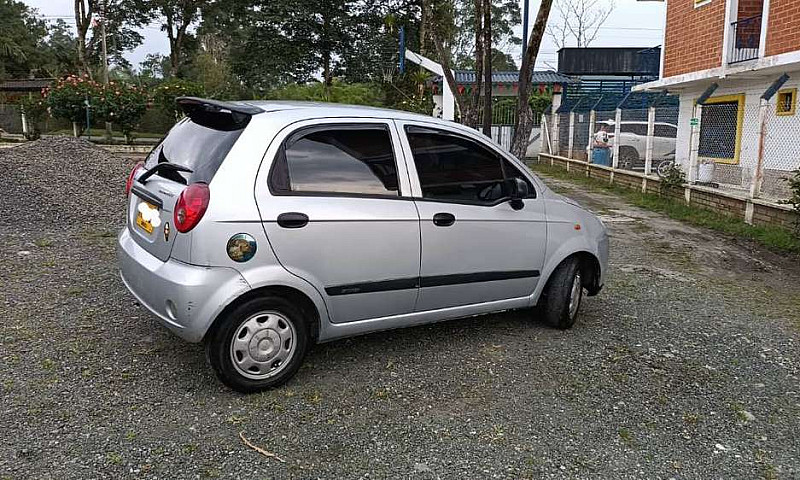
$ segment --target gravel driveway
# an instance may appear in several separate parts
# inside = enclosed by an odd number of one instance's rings
[[[584,192],[563,182],[549,181],[604,217],[612,235],[611,278],[600,296],[586,300],[578,326],[566,332],[550,329],[527,312],[512,312],[366,336],[315,347],[298,375],[285,388],[245,397],[220,386],[206,365],[202,346],[184,343],[166,331],[128,293],[117,276],[114,254],[116,232],[124,223],[124,181],[133,162],[70,139],[51,139],[0,151],[0,278],[3,315],[0,324],[0,478],[421,478],[800,478],[800,269],[798,259],[782,257],[708,231],[693,228],[629,206],[612,195]],[[277,455],[282,461],[259,454],[242,443],[240,432],[253,444]]]

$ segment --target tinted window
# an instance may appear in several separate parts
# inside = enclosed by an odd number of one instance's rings
[[[677,134],[677,127],[669,125],[654,125],[654,137],[660,137],[675,138]]]
[[[169,162],[190,168],[194,172],[188,175],[188,183],[199,182],[210,182],[226,156],[242,133],[243,129],[219,129],[201,125],[187,118],[174,126],[158,146],[153,149],[146,162],[146,167],[150,168],[158,162]],[[177,177],[173,180],[184,181]]]
[[[471,203],[491,204],[508,197],[507,178],[520,177],[529,184],[529,190],[533,193],[533,188],[525,177],[516,168],[494,152],[474,141],[448,132],[418,127],[407,127],[406,131],[420,182],[424,198]]]
[[[621,127],[621,133],[631,133],[637,135],[643,136],[647,136],[647,131],[648,127],[647,124],[631,123],[622,122]]]
[[[398,196],[399,192],[396,166],[388,130],[382,126],[350,127],[344,126],[307,129],[295,134],[288,139],[272,173],[271,184],[273,191],[282,192],[334,193],[383,195]]]

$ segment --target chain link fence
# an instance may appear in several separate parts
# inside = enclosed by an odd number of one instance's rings
[[[800,113],[796,114],[797,92],[791,89],[780,92],[767,102],[750,95],[718,95],[695,107],[692,117],[681,120],[692,125],[683,131],[679,146],[679,97],[655,93],[632,93],[621,98],[588,96],[566,99],[554,113],[548,113],[545,118],[553,133],[553,153],[579,160],[603,164],[603,156],[592,151],[604,148],[603,139],[607,136],[612,148],[608,148],[611,159],[608,164],[616,168],[654,176],[666,166],[677,164],[685,171],[689,182],[752,197],[757,197],[778,203],[792,196],[787,181],[800,166]]]

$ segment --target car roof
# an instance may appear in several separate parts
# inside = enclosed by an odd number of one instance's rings
[[[275,100],[250,100],[246,101],[236,101],[231,103],[256,107],[266,112],[271,112],[292,110],[313,109],[313,117],[334,117],[338,116],[378,118],[387,118],[405,120],[410,120],[454,124],[454,122],[445,121],[431,116],[404,111],[377,107],[345,104],[307,101]]]

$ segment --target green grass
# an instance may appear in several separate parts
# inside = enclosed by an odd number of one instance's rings
[[[558,167],[541,164],[533,164],[530,169],[547,177],[566,180],[587,187],[591,190],[612,193],[621,197],[629,203],[635,206],[664,214],[670,218],[738,237],[749,239],[778,252],[800,254],[800,236],[786,229],[774,226],[759,226],[749,225],[740,220],[717,213],[653,194],[646,194],[597,179],[575,174]]]

